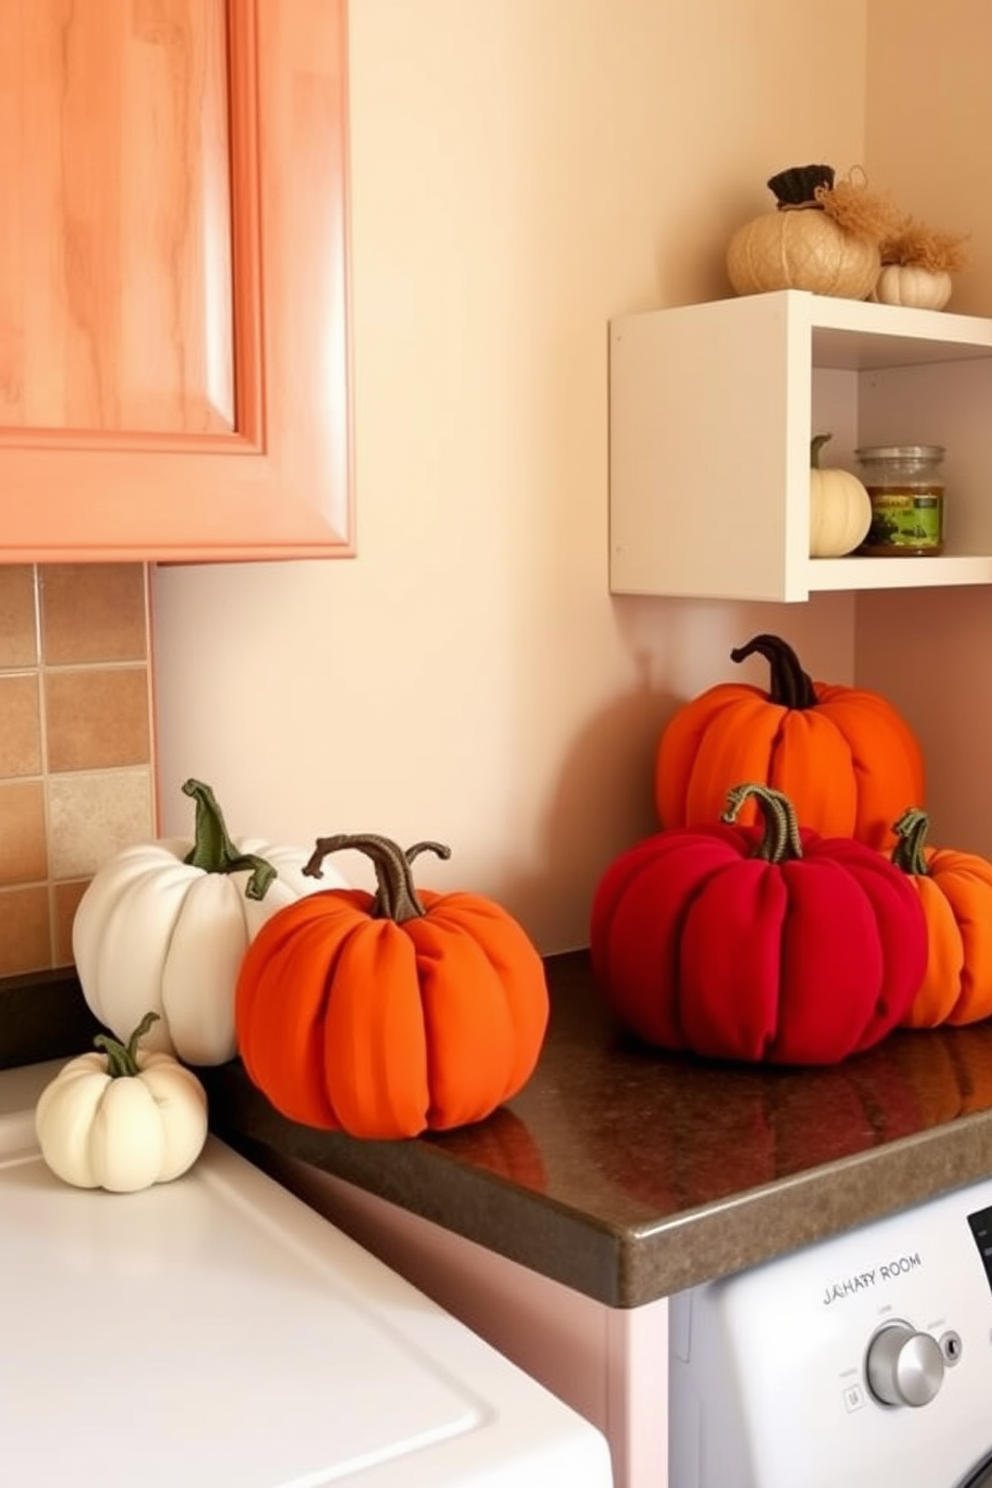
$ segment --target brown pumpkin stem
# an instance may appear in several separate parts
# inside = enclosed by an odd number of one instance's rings
[[[740,662],[755,654],[763,656],[769,663],[771,671],[768,698],[769,702],[792,709],[803,709],[816,706],[818,701],[812,679],[802,668],[794,650],[781,637],[763,633],[754,637],[746,644],[731,651],[731,660]]]
[[[184,793],[194,798],[196,804],[194,845],[183,861],[205,872],[227,874],[242,870],[252,870],[245,888],[245,897],[255,900],[263,899],[273,879],[277,878],[277,869],[260,855],[240,853],[230,837],[221,810],[211,787],[195,779],[189,779],[181,786]]]
[[[925,855],[925,841],[929,826],[928,814],[920,808],[911,807],[907,809],[893,826],[897,841],[891,852],[891,861],[904,872],[916,876],[928,876],[930,872]]]
[[[784,794],[767,786],[755,783],[741,783],[728,792],[727,805],[721,819],[725,823],[733,825],[745,800],[754,795],[764,820],[762,834],[750,856],[774,863],[803,858],[803,853],[799,828],[792,803]]]
[[[375,868],[377,888],[370,910],[372,917],[390,919],[398,924],[426,913],[413,884],[411,865],[414,859],[426,850],[443,859],[450,857],[450,848],[443,844],[428,840],[418,842],[405,851],[389,838],[376,834],[337,834],[329,837],[317,839],[314,852],[302,870],[305,875],[321,878],[323,859],[330,853],[348,848],[359,850],[370,858]]]
[[[94,1040],[94,1046],[105,1053],[107,1061],[107,1073],[111,1078],[134,1077],[140,1073],[140,1067],[137,1060],[138,1044],[154,1023],[159,1020],[159,1014],[149,1011],[133,1031],[126,1045],[109,1035],[97,1035]]]

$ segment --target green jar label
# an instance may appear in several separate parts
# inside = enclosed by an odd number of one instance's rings
[[[875,491],[869,487],[872,509],[871,525],[864,542],[865,547],[878,547],[923,549],[937,547],[942,543],[943,498],[940,493],[920,490],[908,491]]]

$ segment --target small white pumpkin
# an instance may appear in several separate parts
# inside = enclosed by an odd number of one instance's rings
[[[864,539],[871,525],[872,509],[870,497],[864,485],[854,474],[839,468],[821,468],[819,464],[820,449],[832,437],[828,434],[815,436],[811,443],[809,548],[810,556],[817,557],[841,556],[852,552]]]
[[[870,299],[877,302],[906,307],[941,309],[948,303],[952,292],[952,280],[949,272],[929,269],[916,265],[888,264],[882,266]]]
[[[150,1011],[133,1032],[126,1046],[105,1034],[94,1039],[98,1050],[72,1059],[43,1090],[35,1109],[35,1127],[44,1161],[56,1176],[75,1187],[127,1193],[176,1179],[193,1165],[203,1148],[208,1130],[207,1101],[204,1088],[194,1074],[166,1053],[144,1051],[137,1046],[158,1016]]]
[[[146,1009],[159,1017],[147,1047],[173,1054],[194,1065],[210,1066],[226,1062],[236,1055],[235,987],[244,953],[260,927],[280,908],[327,885],[305,876],[302,871],[310,854],[301,848],[271,845],[259,839],[231,840],[212,789],[197,780],[187,780],[182,790],[196,802],[195,840],[164,839],[123,849],[99,869],[82,896],[73,921],[72,944],[77,973],[86,1002],[102,1024],[123,1040]],[[347,887],[346,880],[333,870],[332,887]]]

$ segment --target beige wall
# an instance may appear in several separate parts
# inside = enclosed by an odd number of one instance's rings
[[[655,738],[673,703],[730,672],[729,649],[761,628],[786,632],[815,672],[841,680],[853,674],[853,600],[835,595],[787,609],[610,598],[607,587],[607,318],[619,311],[724,296],[723,247],[737,223],[772,204],[764,181],[783,165],[823,159],[844,170],[864,156],[866,0],[412,0],[354,0],[351,16],[353,385],[359,558],[342,563],[161,570],[154,575],[163,828],[173,831],[186,821],[180,782],[193,773],[218,789],[233,828],[306,843],[331,830],[378,830],[406,842],[428,834],[451,843],[453,858],[424,881],[493,894],[521,916],[546,952],[584,944],[590,888],[611,854],[651,827],[650,770]],[[340,864],[361,881],[362,864]]]
[[[949,310],[988,316],[992,313],[992,191],[992,90],[988,87],[992,47],[992,7],[987,0],[947,0],[937,11],[924,0],[869,0],[867,145],[874,179],[885,183],[904,206],[927,222],[971,234],[971,267],[957,278]],[[992,855],[992,773],[988,765],[992,735],[992,688],[989,684],[992,649],[992,604],[986,588],[910,593],[867,593],[857,599],[857,677],[864,685],[882,688],[915,723],[926,751],[932,842]],[[953,450],[948,451],[947,527],[954,521]]]

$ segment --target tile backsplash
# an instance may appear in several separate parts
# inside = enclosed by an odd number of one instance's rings
[[[80,896],[99,864],[126,845],[155,835],[154,746],[148,572],[142,564],[0,565],[0,978],[71,965],[71,924]]]

